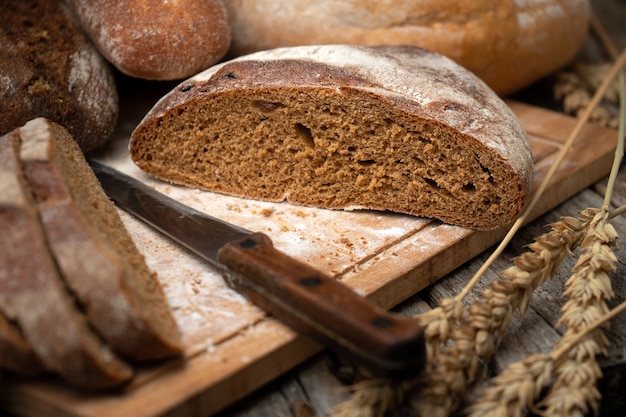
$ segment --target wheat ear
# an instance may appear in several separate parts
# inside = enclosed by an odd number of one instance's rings
[[[467,388],[481,373],[481,364],[492,357],[501,338],[509,326],[514,311],[519,310],[522,314],[527,309],[532,292],[548,278],[554,275],[563,259],[582,238],[589,223],[570,217],[565,217],[552,225],[549,232],[537,238],[529,247],[529,251],[514,259],[514,265],[502,272],[503,280],[493,281],[489,286],[468,309],[452,332],[448,344],[442,347],[436,356],[431,359],[432,363],[419,385],[421,389],[412,406],[422,415],[435,416],[445,416],[457,408],[466,393]]]
[[[612,226],[607,222],[608,211],[605,207],[593,219],[589,232],[581,244],[582,253],[574,267],[573,273],[566,283],[564,294],[569,299],[562,308],[561,324],[565,324],[568,329],[559,343],[565,343],[574,335],[583,331],[586,326],[608,312],[606,301],[614,296],[608,273],[615,270],[617,260],[611,248],[617,240],[617,234]],[[601,330],[595,330],[570,350],[568,354],[554,369],[556,380],[543,402],[545,409],[543,416],[554,416],[586,415],[591,407],[597,414],[600,395],[595,383],[601,376],[601,371],[596,359],[597,354],[605,353],[609,342]]]
[[[527,357],[523,362],[513,364],[504,372],[492,379],[492,384],[468,410],[470,417],[487,416],[519,416],[525,408],[532,408],[542,389],[547,386],[555,369],[556,380],[541,405],[544,416],[556,416],[586,415],[590,407],[597,412],[600,395],[595,384],[601,373],[595,359],[596,354],[604,350],[608,342],[604,335],[598,330],[602,324],[626,309],[626,302],[607,314],[605,300],[613,295],[607,273],[616,269],[616,259],[610,247],[616,243],[617,234],[607,220],[625,211],[623,206],[610,213],[608,209],[617,174],[619,170],[624,151],[624,135],[626,128],[626,77],[622,71],[619,78],[620,117],[617,146],[602,210],[587,209],[580,213],[590,222],[581,244],[582,252],[566,284],[564,295],[571,298],[563,307],[561,321],[570,327],[549,355],[538,355]]]
[[[617,243],[618,234],[609,222],[609,207],[616,177],[620,167],[624,151],[624,135],[626,127],[626,79],[623,72],[619,76],[620,112],[620,123],[618,131],[618,141],[614,160],[605,195],[603,208],[595,214],[587,234],[581,243],[582,253],[575,265],[571,276],[566,283],[564,295],[570,299],[562,306],[562,314],[559,324],[567,325],[567,330],[557,347],[561,344],[567,344],[568,340],[583,332],[589,324],[609,311],[606,301],[614,296],[608,273],[616,270],[617,259],[611,248]],[[543,415],[552,416],[586,415],[591,408],[597,415],[601,396],[595,384],[601,376],[601,371],[596,359],[597,354],[605,353],[609,341],[600,329],[590,333],[586,338],[569,351],[568,355],[554,367],[556,380],[541,405],[545,407]]]
[[[591,99],[591,93],[597,88],[608,69],[609,63],[597,64],[593,65],[578,63],[571,70],[558,73],[554,89],[555,98],[563,101],[563,110],[567,113],[578,115],[587,107]],[[614,60],[618,57],[618,52],[605,29],[596,15],[591,13],[591,29],[598,39],[610,58]],[[619,119],[610,108],[599,106],[591,112],[590,120],[597,122],[612,128],[618,127]],[[614,84],[604,96],[609,102],[616,103],[618,96],[617,89]]]
[[[561,344],[548,354],[540,354],[528,356],[523,361],[510,364],[508,368],[490,380],[490,386],[483,390],[480,397],[465,411],[469,417],[520,417],[525,409],[535,409],[534,404],[544,388],[550,384],[552,371],[567,354],[592,332],[603,326],[618,315],[626,311],[626,300],[619,305],[593,322],[581,332],[576,334]]]
[[[392,381],[388,379],[380,378],[361,381],[353,386],[354,392],[351,400],[340,404],[333,409],[330,413],[335,417],[382,417],[392,410],[396,409],[405,402],[405,395],[415,383],[415,380],[399,381]]]

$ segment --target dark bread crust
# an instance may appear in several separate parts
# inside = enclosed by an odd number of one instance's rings
[[[316,47],[285,48],[258,53],[221,64],[182,83],[155,105],[132,134],[130,147],[132,159],[141,168],[157,177],[173,182],[245,197],[274,201],[282,201],[333,209],[362,208],[393,211],[435,218],[454,224],[480,229],[491,229],[508,223],[521,211],[528,197],[532,180],[532,157],[525,132],[508,107],[480,80],[448,59],[416,47],[386,47],[372,48],[332,45]]]
[[[0,2],[0,134],[5,134],[36,117],[45,117],[66,127],[85,153],[107,142],[116,124],[118,113],[118,97],[113,76],[110,68],[68,13],[62,1],[54,0],[8,0]]]
[[[57,373],[70,383],[82,389],[102,390],[117,387],[130,380],[133,375],[132,369],[112,352],[93,332],[65,286],[48,249],[46,240],[29,189],[25,182],[18,159],[19,131],[15,131],[0,138],[0,183],[3,188],[0,198],[0,223],[4,226],[0,238],[4,250],[0,251],[0,264],[4,272],[0,274],[0,309],[6,318],[17,324],[25,338],[47,370]]]

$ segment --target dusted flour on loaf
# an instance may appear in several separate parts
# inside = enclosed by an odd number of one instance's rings
[[[403,46],[369,47],[327,45],[285,48],[255,53],[217,65],[183,82],[155,105],[131,135],[130,151],[134,162],[145,171],[167,181],[254,199],[280,201],[331,209],[362,209],[385,210],[435,218],[453,224],[479,229],[491,229],[508,223],[520,213],[529,194],[533,165],[528,140],[522,127],[506,104],[477,77],[445,57],[416,47]]]

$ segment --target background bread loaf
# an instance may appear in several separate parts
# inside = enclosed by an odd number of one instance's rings
[[[99,50],[110,62],[122,72],[130,76],[149,79],[166,80],[185,78],[208,67],[218,61],[226,52],[230,43],[230,28],[226,18],[226,12],[221,0],[183,0],[173,1],[149,0],[129,0],[111,1],[89,0],[68,0],[68,3]]]
[[[256,53],[218,65],[185,81],[158,102],[131,135],[130,150],[134,162],[145,171],[168,181],[256,199],[282,201],[333,209],[363,208],[392,211],[437,218],[449,223],[481,229],[495,228],[512,220],[521,210],[529,193],[532,176],[532,159],[525,132],[509,108],[484,83],[469,72],[445,57],[416,47],[403,46],[374,48],[338,45],[284,48]]]
[[[475,73],[500,95],[512,93],[553,72],[573,58],[586,37],[590,8],[587,0],[520,1],[512,0],[495,1],[491,0],[360,0],[225,0],[232,28],[233,38],[230,54],[234,56],[262,50],[285,46],[339,43],[369,45],[396,44],[416,45],[444,54]]]
[[[105,143],[110,137],[116,124],[118,113],[118,97],[111,69],[70,16],[62,1],[55,0],[3,0],[0,4],[0,135],[7,133],[36,117],[44,117],[61,124],[68,129],[83,151],[87,152]]]

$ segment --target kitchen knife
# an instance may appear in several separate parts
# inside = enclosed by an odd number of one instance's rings
[[[107,194],[121,207],[212,264],[222,275],[229,286],[238,291],[251,301],[297,331],[313,337],[330,349],[379,376],[398,378],[415,376],[423,369],[425,358],[425,345],[423,331],[415,320],[387,312],[338,281],[309,266],[290,257],[274,248],[269,237],[261,233],[255,233],[212,217],[176,201],[131,177],[96,161],[88,161]]]

